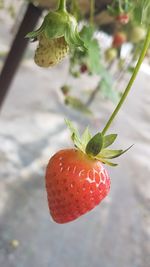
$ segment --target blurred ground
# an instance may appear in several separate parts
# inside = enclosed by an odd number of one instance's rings
[[[93,133],[103,126],[115,105],[108,101],[103,102],[100,93],[91,109],[96,112],[94,118],[87,117],[64,106],[59,88],[63,81],[70,81],[67,77],[67,62],[60,65],[56,68],[45,70],[41,69],[34,65],[33,61],[25,59],[22,64],[15,78],[0,115],[0,226],[0,267],[77,267],[148,267],[150,260],[150,179],[150,167],[149,163],[150,153],[150,127],[149,123],[150,119],[150,96],[149,92],[150,76],[141,71],[134,85],[133,89],[122,110],[113,124],[111,131],[120,134],[116,146],[124,148],[134,143],[134,147],[118,160],[120,166],[116,168],[108,168],[111,176],[111,193],[99,206],[88,214],[73,222],[65,225],[58,225],[51,221],[48,211],[44,181],[45,167],[50,156],[59,149],[70,145],[69,138],[69,133],[64,123],[64,117],[71,118],[82,131],[88,123]],[[73,81],[75,90],[81,86],[88,88],[96,82],[83,76],[79,82]],[[19,246],[11,244],[11,240],[18,240]]]

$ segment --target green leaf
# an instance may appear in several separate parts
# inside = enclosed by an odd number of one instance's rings
[[[88,42],[91,38],[92,40],[93,35],[95,30],[93,26],[91,26],[87,25],[89,26],[84,26],[81,31],[80,33],[82,38],[86,41],[84,42]]]
[[[109,134],[111,135],[104,136],[103,139],[103,148],[106,148],[112,144],[113,144],[117,137],[117,134]]]
[[[103,144],[103,137],[101,133],[97,133],[94,137],[91,138],[86,147],[86,152],[88,155],[95,156],[99,154],[102,148]]]
[[[93,37],[95,32],[95,28],[91,26],[84,26],[81,32],[81,36],[88,50],[87,49],[88,61],[88,66],[90,70],[93,74],[100,74],[101,67],[100,64],[100,47],[98,41],[98,40]]]
[[[119,94],[115,89],[114,91],[112,84],[114,83],[110,74],[106,69],[101,61],[101,52],[98,40],[95,37],[94,39],[95,28],[90,26],[91,27],[84,26],[80,34],[81,34],[82,39],[84,40],[85,45],[87,48],[87,62],[89,71],[93,74],[101,75],[99,76],[101,77],[100,84],[100,89],[104,95],[105,96],[110,99],[114,101],[114,103],[117,103],[119,100],[120,99]]]
[[[102,150],[102,152],[98,155],[101,157],[105,159],[105,158],[108,159],[116,158],[120,156],[129,150],[133,145],[130,146],[130,147],[125,150],[110,150],[106,149]]]
[[[65,119],[66,124],[71,132],[71,138],[75,146],[80,149],[80,150],[84,152],[84,149],[83,149],[79,134],[76,128],[74,127],[73,123],[69,120]]]
[[[89,131],[88,126],[83,133],[81,139],[82,145],[84,148],[85,149],[88,143],[92,137]]]
[[[107,5],[107,9],[111,16],[112,15],[116,15],[118,13],[118,9],[116,12],[113,7],[109,5]]]
[[[137,2],[135,6],[133,11],[134,13],[134,18],[137,23],[141,24],[141,23],[146,25],[146,26],[150,25],[149,14],[150,16],[150,1],[148,0],[136,0]]]
[[[70,96],[66,96],[65,99],[65,104],[70,106],[75,109],[79,111],[87,114],[90,115],[92,114],[91,110],[88,108],[87,107],[81,100],[75,97]]]
[[[145,5],[143,6],[142,19],[142,23],[145,23],[146,25],[150,25],[150,19],[149,21],[150,11],[150,1],[148,0],[149,1],[145,1]]]

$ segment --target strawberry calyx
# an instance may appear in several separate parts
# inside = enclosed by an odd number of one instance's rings
[[[71,138],[76,148],[78,149],[89,156],[90,158],[99,160],[103,163],[111,166],[115,166],[119,165],[115,163],[110,161],[110,159],[116,158],[127,152],[133,145],[124,150],[121,149],[119,150],[106,149],[111,145],[113,144],[117,137],[117,134],[113,134],[105,135],[104,134],[100,132],[95,135],[92,137],[91,133],[89,131],[88,127],[86,128],[81,137],[80,136],[78,131],[74,126],[71,121],[67,120],[65,120],[66,123],[68,127],[71,132]]]
[[[111,4],[107,6],[107,9],[110,15],[115,17],[125,15],[125,16],[127,15],[128,16],[130,11],[131,11],[133,7],[132,6],[132,2],[127,0],[123,1],[114,0]],[[125,23],[126,24],[128,21]]]
[[[78,30],[78,24],[75,18],[75,17],[68,13],[66,9],[61,9],[60,7],[55,11],[49,11],[49,12],[45,17],[43,22],[39,29],[38,29],[27,34],[26,37],[31,39],[32,40],[38,39],[38,35],[39,36],[44,33],[44,34],[48,40],[57,38],[64,37],[66,42],[69,46],[70,48],[74,48],[78,47],[82,50],[86,50],[84,43],[80,37]]]

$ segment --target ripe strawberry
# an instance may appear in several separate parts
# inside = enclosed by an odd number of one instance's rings
[[[103,200],[108,194],[110,190],[110,178],[102,163],[112,166],[117,166],[117,164],[108,160],[118,157],[131,148],[124,150],[115,150],[107,149],[115,140],[118,134],[113,134],[105,135],[99,132],[92,137],[87,127],[80,138],[80,136],[77,130],[73,125],[71,121],[67,120],[65,121],[71,132],[71,137],[76,149],[67,149],[61,150],[54,155],[50,160],[47,167],[45,179],[49,209],[53,219],[58,223],[66,223],[74,220],[91,210]]]
[[[125,13],[123,13],[117,16],[116,17],[116,21],[124,25],[128,23],[129,21],[129,15]]]
[[[65,149],[58,152],[51,158],[48,164],[46,172],[46,184],[48,203],[50,212],[53,219],[58,223],[66,223],[74,220],[91,210],[97,205],[108,195],[110,188],[110,179],[107,172],[102,165],[101,161],[91,158],[77,149]]]
[[[69,50],[69,48],[64,38],[64,37],[57,38],[55,39],[49,39],[43,34],[42,33],[39,37],[39,45],[36,50],[34,59],[35,63],[41,67],[48,67],[53,66],[59,63],[67,54]]]
[[[125,33],[123,32],[118,32],[114,35],[113,40],[112,46],[116,48],[119,48],[125,41],[126,43],[126,40],[127,38]]]

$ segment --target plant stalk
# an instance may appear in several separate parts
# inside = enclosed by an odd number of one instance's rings
[[[95,0],[90,0],[90,24],[91,26],[94,24],[94,20],[95,6]]]
[[[141,54],[137,63],[134,70],[129,82],[119,102],[117,106],[112,114],[109,119],[104,128],[102,132],[102,133],[104,136],[107,130],[108,130],[114,119],[117,114],[122,106],[127,96],[131,89],[135,79],[137,75],[141,65],[144,59],[146,53],[149,47],[150,43],[150,26],[149,28],[146,37]]]
[[[61,11],[66,11],[66,0],[61,0],[59,1],[58,10]]]

